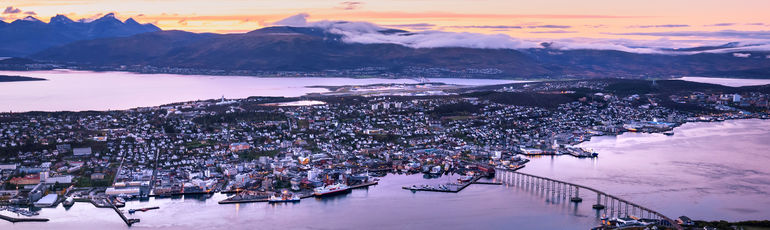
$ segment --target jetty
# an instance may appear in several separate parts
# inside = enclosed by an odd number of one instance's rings
[[[486,181],[477,181],[472,184],[476,184],[491,185],[500,185],[504,184],[502,182]]]
[[[132,214],[136,212],[137,211],[145,212],[151,210],[159,209],[159,207],[155,206],[156,207],[151,207],[136,209],[130,209],[128,210],[129,214]]]
[[[269,201],[269,197],[248,199],[249,198],[243,199],[232,199],[235,197],[231,197],[224,200],[217,202],[220,204],[229,204],[244,203],[267,202]],[[348,190],[351,190],[361,188],[365,188],[374,185],[378,184],[377,179],[372,181],[365,182],[355,185],[349,186]],[[298,195],[300,199],[310,198],[316,196],[311,192],[307,192],[305,193],[299,193]]]
[[[415,192],[419,191],[434,192],[439,192],[456,193],[461,191],[470,185],[477,182],[482,176],[476,176],[468,182],[462,183],[456,183],[448,184],[443,188],[436,186],[429,186],[425,185],[419,186],[415,185],[402,187],[402,189],[409,190]]]
[[[127,225],[128,226],[130,227],[132,224],[140,222],[140,220],[138,219],[131,218],[127,218],[121,210],[112,202],[110,202],[111,206],[111,207],[121,218]]]
[[[0,214],[0,219],[2,219],[13,223],[20,222],[46,222],[50,220],[46,218],[17,218],[9,216],[2,214]]]
[[[113,209],[126,224],[129,228],[131,225],[140,221],[139,219],[127,218],[123,212],[108,198],[97,198],[91,197],[93,198],[75,198],[74,201],[77,202],[87,202],[93,205],[98,208],[108,208]]]

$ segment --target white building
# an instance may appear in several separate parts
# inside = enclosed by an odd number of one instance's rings
[[[92,154],[92,150],[91,147],[88,147],[84,148],[74,148],[73,151],[73,155],[76,156],[83,156],[90,155]]]
[[[54,205],[58,199],[58,195],[54,193],[50,194],[49,194],[43,197],[33,204],[37,207],[49,207]]]

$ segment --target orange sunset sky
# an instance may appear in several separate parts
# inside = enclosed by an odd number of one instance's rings
[[[105,13],[115,12],[119,19],[133,18],[142,23],[153,23],[165,30],[176,29],[198,32],[232,33],[249,31],[267,26],[272,22],[301,13],[309,14],[308,21],[331,20],[365,21],[384,26],[412,30],[436,30],[457,32],[500,33],[521,38],[554,38],[648,39],[702,40],[732,41],[737,39],[760,40],[770,39],[770,0],[736,0],[728,1],[706,0],[656,0],[634,1],[602,0],[548,0],[532,1],[504,0],[397,0],[379,1],[357,0],[348,1],[330,0],[290,0],[270,1],[250,0],[64,0],[0,0],[5,11],[0,17],[7,22],[31,15],[45,21],[57,14],[63,14],[74,19],[97,17]],[[738,34],[710,33],[738,31]],[[689,32],[685,34],[671,34],[671,32]],[[752,32],[746,37],[740,37],[747,32]]]

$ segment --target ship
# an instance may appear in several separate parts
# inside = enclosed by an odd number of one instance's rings
[[[321,196],[332,195],[347,192],[350,190],[349,186],[348,186],[344,184],[336,183],[338,184],[329,185],[315,188],[314,191],[314,195],[317,196]]]

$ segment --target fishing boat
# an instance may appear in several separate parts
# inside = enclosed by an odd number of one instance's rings
[[[274,203],[293,202],[297,202],[301,201],[300,197],[296,195],[292,194],[290,194],[284,191],[284,192],[279,195],[272,195],[268,200],[269,203]]]
[[[458,178],[458,182],[461,183],[465,183],[470,182],[473,178],[473,176],[469,175],[465,175],[467,176],[460,176],[462,177]]]

